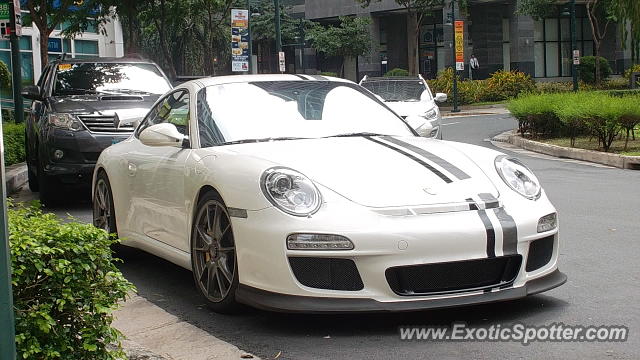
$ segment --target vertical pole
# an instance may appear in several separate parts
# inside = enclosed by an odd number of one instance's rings
[[[275,12],[275,33],[276,37],[275,42],[276,40],[276,52],[279,54],[282,50],[281,35],[280,14],[280,7],[279,0],[274,0]]]
[[[252,17],[251,4],[251,0],[247,0],[248,18],[248,38],[249,36],[248,43],[249,41],[248,47],[249,57],[248,61],[249,69],[249,74],[254,74],[253,69],[253,49],[252,42],[253,44],[252,33]]]
[[[305,36],[306,36],[305,31],[303,19],[300,19],[300,23],[299,27],[300,27],[301,47],[301,62],[302,74],[306,73],[305,70],[305,66],[304,62],[305,52],[306,43]]]
[[[576,31],[576,5],[575,0],[571,0],[570,4],[571,22],[571,32],[572,50],[575,51],[577,50]],[[579,90],[578,79],[578,70],[577,66],[573,60],[573,53],[572,56],[572,65],[573,87],[573,91],[576,92]]]
[[[22,95],[22,79],[21,72],[22,68],[21,63],[21,58],[19,44],[19,39],[16,33],[16,16],[13,1],[10,1],[9,5],[10,11],[10,24],[11,30],[10,37],[12,72],[13,95],[15,123],[22,123],[24,120],[24,107]]]
[[[452,0],[452,49],[453,69],[454,73],[453,80],[453,108],[451,112],[460,112],[460,109],[458,107],[458,98],[457,77],[458,73],[456,65],[456,44],[455,23],[456,19],[455,8],[455,4],[456,0]]]
[[[16,358],[14,312],[13,308],[11,282],[11,267],[9,241],[9,234],[7,228],[6,205],[6,197],[4,159],[4,149],[2,131],[1,110],[0,113],[0,194],[2,197],[0,207],[0,322],[2,330],[0,332],[0,359],[12,360]]]

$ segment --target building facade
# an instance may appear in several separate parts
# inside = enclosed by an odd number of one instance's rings
[[[97,26],[89,27],[83,34],[71,39],[65,39],[61,34],[65,24],[60,25],[50,34],[48,45],[48,59],[54,59],[59,57],[65,52],[69,58],[94,57],[120,57],[124,55],[124,49],[121,22],[116,18],[102,26],[104,31],[100,31]],[[37,27],[31,23],[28,12],[22,11],[22,17],[23,21],[22,32],[20,39],[20,48],[23,85],[34,84],[40,76],[42,70],[39,41],[40,34]],[[0,40],[0,60],[12,70],[11,49],[8,40]],[[13,100],[12,89],[1,88],[0,93],[2,108],[13,107]]]
[[[479,60],[480,68],[476,74],[477,78],[485,78],[499,69],[524,71],[540,81],[551,80],[568,80],[572,75],[572,55],[570,17],[568,11],[568,1],[559,1],[558,12],[550,17],[537,22],[531,17],[516,14],[517,0],[469,0],[469,8],[461,10],[456,7],[455,19],[464,21],[465,76],[469,75],[469,59],[472,54]],[[373,1],[369,7],[364,8],[354,0],[305,0],[305,18],[316,21],[330,21],[348,15],[369,17],[371,21],[370,29],[372,45],[370,54],[358,58],[355,65],[356,69],[349,77],[357,80],[366,74],[379,75],[393,68],[407,69],[411,52],[408,40],[410,31],[415,31],[415,22],[408,19],[407,10],[392,0]],[[422,19],[419,32],[419,49],[418,53],[420,73],[426,78],[434,78],[443,68],[455,66],[452,45],[453,32],[452,17],[452,0],[445,0],[443,8],[435,9]],[[624,47],[618,24],[610,27],[600,49],[601,56],[609,60],[614,73],[620,73],[631,64],[630,46]],[[577,0],[576,37],[581,56],[594,55],[594,45],[590,24],[582,0]]]

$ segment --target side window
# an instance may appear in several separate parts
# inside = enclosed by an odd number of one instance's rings
[[[224,142],[224,139],[212,116],[212,112],[206,99],[206,88],[199,91],[197,97],[197,115],[200,143],[201,148],[211,147]]]
[[[170,94],[163,99],[152,109],[136,132],[137,137],[145,129],[150,126],[162,123],[171,123],[184,135],[189,135],[189,104],[190,104],[188,91],[182,90]]]

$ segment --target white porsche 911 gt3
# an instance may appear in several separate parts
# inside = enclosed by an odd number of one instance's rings
[[[340,312],[397,311],[456,306],[513,299],[545,291],[563,284],[567,277],[557,269],[558,231],[556,212],[533,173],[522,162],[487,148],[420,137],[410,125],[424,130],[424,124],[401,119],[369,91],[347,80],[305,75],[262,75],[220,77],[190,81],[172,90],[157,102],[130,138],[106,149],[98,159],[93,182],[94,225],[119,235],[125,245],[139,248],[193,271],[196,286],[216,311],[228,312],[241,303],[265,309],[296,312]],[[116,118],[116,122],[134,121]]]

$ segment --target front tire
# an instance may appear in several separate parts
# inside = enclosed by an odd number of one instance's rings
[[[117,234],[117,231],[113,198],[109,180],[106,174],[102,170],[97,177],[93,197],[93,224],[94,226],[104,230],[110,234],[114,233]]]
[[[238,310],[239,305],[235,298],[235,294],[238,286],[238,270],[235,243],[229,215],[226,206],[219,195],[212,191],[205,194],[199,201],[192,227],[191,244],[191,251],[192,269],[195,283],[201,294],[207,301],[209,306],[215,311],[221,313],[232,313]]]
[[[25,148],[28,178],[28,183],[30,191],[35,192],[39,192],[39,185],[38,178],[33,168],[29,148],[30,148],[28,140],[28,137],[25,132]],[[37,160],[37,155],[36,158]]]

